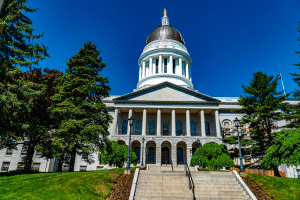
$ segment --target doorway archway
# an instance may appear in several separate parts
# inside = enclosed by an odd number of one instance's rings
[[[162,164],[170,164],[170,161],[169,154],[170,156],[169,149],[168,147],[163,147],[162,150],[162,154],[161,152],[162,158],[162,162],[161,160]]]

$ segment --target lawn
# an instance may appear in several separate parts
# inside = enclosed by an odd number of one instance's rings
[[[111,182],[116,182],[116,177],[124,172],[124,167],[119,169],[102,170],[87,172],[76,172],[68,173],[70,172],[48,173],[24,174],[14,175],[11,173],[0,173],[0,199],[105,199],[110,193],[113,187],[112,188]]]
[[[254,181],[260,185],[265,192],[267,192],[270,197],[277,200],[282,200],[280,199],[289,200],[299,200],[300,198],[300,179],[290,178],[273,177],[260,175],[248,174],[248,178],[249,177]]]

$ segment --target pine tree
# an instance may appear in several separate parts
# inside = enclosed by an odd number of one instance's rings
[[[286,114],[281,118],[288,121],[288,124],[285,126],[283,127],[292,128],[300,128],[300,104],[296,105],[289,105],[285,107],[285,110]],[[300,85],[300,74],[295,73],[291,73],[292,77],[293,75],[293,80],[296,82],[299,87]],[[293,94],[294,97],[299,99],[300,97],[300,90],[296,90]],[[300,68],[300,63],[296,64],[293,65],[296,66]],[[300,51],[296,51],[295,53],[300,55]],[[299,30],[298,31],[300,34],[300,27],[299,27],[295,29]],[[296,39],[299,41],[300,41],[300,36]]]
[[[22,140],[20,136],[25,131],[31,128],[28,122],[28,116],[31,110],[34,105],[33,100],[44,92],[45,86],[42,84],[38,84],[31,82],[25,82],[19,67],[26,67],[30,68],[49,56],[47,52],[48,47],[35,42],[33,41],[43,36],[43,33],[37,35],[33,34],[32,21],[23,13],[30,12],[34,12],[38,9],[31,9],[26,4],[28,0],[5,0],[3,3],[0,14],[0,96],[0,147],[10,146],[14,140]]]
[[[251,154],[260,158],[264,155],[266,150],[272,145],[274,141],[274,137],[272,132],[276,127],[274,123],[279,117],[281,113],[277,112],[278,108],[282,107],[286,105],[283,101],[285,100],[285,95],[281,96],[283,93],[283,91],[279,92],[276,91],[277,84],[277,79],[274,79],[273,76],[268,76],[264,73],[260,72],[256,72],[249,86],[242,86],[244,90],[245,96],[240,97],[239,104],[242,108],[234,111],[236,112],[245,114],[242,119],[241,124],[249,123],[251,131],[250,135],[254,142],[254,145],[251,147],[244,150],[249,151]]]
[[[55,103],[51,109],[52,114],[51,116],[60,122],[56,128],[52,144],[57,149],[61,149],[59,159],[64,159],[64,153],[70,153],[71,155],[69,171],[74,171],[74,166],[76,153],[79,154],[89,154],[93,152],[104,144],[105,138],[108,134],[108,128],[111,121],[111,117],[108,113],[106,105],[102,103],[101,99],[109,96],[110,87],[107,85],[108,79],[98,75],[101,70],[107,65],[102,62],[102,57],[98,58],[100,51],[97,51],[96,46],[89,42],[74,55],[71,57],[67,63],[68,67],[64,76],[59,78],[54,97],[52,98]]]

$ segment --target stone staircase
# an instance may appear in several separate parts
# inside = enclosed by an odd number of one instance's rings
[[[203,171],[195,172],[191,172],[193,179],[195,187],[195,193],[196,199],[211,199],[209,200],[218,199],[225,199],[240,200],[251,199],[242,186],[238,181],[235,176],[232,172],[225,172]]]
[[[134,198],[136,200],[192,200],[192,190],[189,189],[189,182],[183,165],[173,167],[173,172],[170,165],[157,166],[153,165],[149,165],[148,170],[141,170],[138,178],[136,190]],[[197,172],[194,167],[189,167],[194,182],[196,199],[208,199],[212,200],[217,199],[231,199],[235,200],[242,199],[240,200],[251,199],[246,193],[244,189],[237,180],[235,176],[232,172]]]

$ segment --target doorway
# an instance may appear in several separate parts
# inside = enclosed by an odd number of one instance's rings
[[[162,150],[162,164],[170,164],[169,159],[170,161],[169,156],[169,148],[167,147],[163,147]]]

